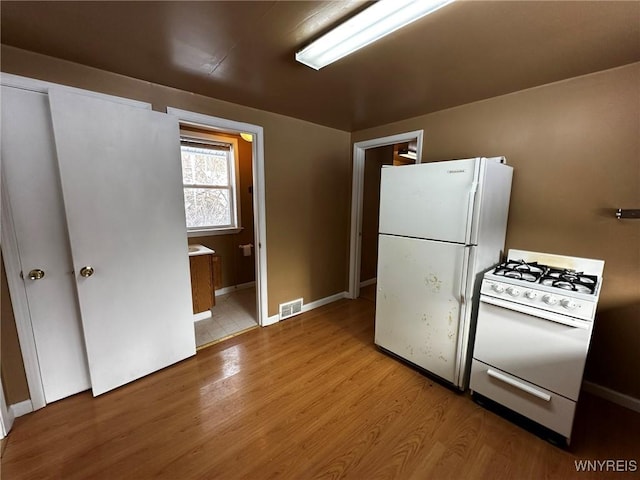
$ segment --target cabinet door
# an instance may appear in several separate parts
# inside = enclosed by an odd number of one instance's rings
[[[143,110],[108,101],[51,89],[49,100],[73,262],[93,393],[98,395],[195,354],[195,343],[189,285],[189,273],[177,120],[161,113]]]
[[[214,289],[212,255],[196,255],[190,257],[190,267],[192,292],[193,314],[206,311],[215,305],[214,294]]]

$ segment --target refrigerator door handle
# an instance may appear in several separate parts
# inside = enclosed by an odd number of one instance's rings
[[[463,260],[462,269],[459,287],[459,293],[461,304],[465,304],[466,300],[465,292],[466,292],[469,263],[471,251],[471,246],[465,246],[463,254]]]
[[[474,182],[469,193],[468,206],[467,220],[465,238],[465,243],[470,244],[471,242],[474,214],[474,209],[476,193],[478,188],[478,183]]]
[[[476,197],[478,191],[480,178],[480,169],[483,162],[479,159],[475,162],[474,175],[469,193],[466,228],[465,239],[465,244],[471,244],[472,242],[474,223]]]
[[[459,292],[460,303],[457,342],[457,351],[460,352],[466,351],[466,337],[465,332],[467,328],[467,309],[472,307],[466,305],[467,295],[468,276],[472,246],[468,246],[463,247],[462,258],[462,268],[460,274]],[[455,377],[454,381],[456,385],[461,386],[465,380],[463,380],[465,360],[458,352],[455,357],[455,363],[454,367]]]

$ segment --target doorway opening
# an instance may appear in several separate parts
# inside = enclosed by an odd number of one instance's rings
[[[368,257],[375,257],[376,247],[374,243],[377,238],[377,231],[373,232],[371,218],[365,219],[365,194],[372,194],[370,199],[375,205],[375,192],[379,192],[379,171],[375,175],[375,170],[381,168],[385,161],[390,165],[421,163],[423,143],[423,129],[354,143],[351,215],[350,257],[349,278],[349,298],[355,299],[359,297],[361,287],[368,287],[375,284],[375,277],[368,278],[361,278],[363,273],[370,277],[371,259],[366,260],[367,266],[363,264],[363,234],[365,243],[365,251]],[[377,185],[365,185],[365,177],[368,161],[375,164],[375,168],[371,168],[371,179],[375,182],[377,177]],[[377,230],[377,221],[373,227]],[[368,231],[362,230],[364,225]],[[368,242],[373,237],[374,241]],[[361,271],[364,266],[366,271]]]
[[[228,179],[231,185],[229,194],[218,195],[231,205],[230,224],[223,223],[223,228],[189,228],[190,258],[192,289],[204,288],[204,293],[194,294],[194,325],[196,336],[196,347],[200,349],[264,324],[267,310],[265,219],[264,196],[263,132],[262,127],[168,107],[166,113],[178,117],[182,137],[192,140],[214,141],[218,148],[228,148],[230,157],[228,172],[221,176]],[[185,185],[185,190],[201,188],[202,180],[194,179],[194,185]],[[197,297],[201,301],[204,297],[208,297],[204,304],[196,305]],[[204,246],[205,253],[200,255],[195,251]],[[203,198],[207,192],[199,191]]]

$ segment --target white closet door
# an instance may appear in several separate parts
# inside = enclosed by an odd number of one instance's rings
[[[6,186],[11,206],[14,231],[18,243],[24,283],[45,400],[49,403],[91,388],[83,339],[65,217],[58,177],[58,171],[47,94],[4,86],[2,92],[1,150]],[[40,269],[45,275],[39,279],[30,279],[28,273]]]
[[[156,112],[142,110],[108,101],[51,89],[49,98],[65,208],[93,393],[98,395],[195,354],[195,342],[191,306],[190,282],[180,160],[178,123],[175,118]],[[82,276],[90,268],[94,270],[91,276]]]

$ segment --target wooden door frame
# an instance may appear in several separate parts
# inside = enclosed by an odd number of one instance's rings
[[[249,133],[253,135],[252,150],[253,196],[253,204],[255,251],[256,258],[255,268],[258,325],[265,326],[277,322],[279,317],[268,318],[267,260],[266,220],[265,197],[264,150],[264,132],[262,126],[247,123],[176,108],[167,106],[166,110],[167,114],[176,116],[181,123],[190,123],[202,126],[225,133]]]
[[[20,347],[30,396],[31,410],[36,410],[44,407],[46,403],[29,309],[24,283],[21,277],[22,270],[19,253],[17,240],[14,227],[12,210],[5,185],[4,167],[2,168],[1,181],[2,200],[1,205],[2,216],[1,241],[9,291],[12,303]],[[152,105],[149,103],[66,86],[53,83],[5,73],[0,73],[0,85],[47,94],[49,89],[53,87],[71,92],[108,100],[152,111]]]
[[[417,130],[353,143],[353,167],[351,213],[349,284],[348,297],[354,299],[359,296],[360,284],[361,249],[364,181],[365,153],[368,149],[416,140],[417,142],[416,163],[421,163],[422,159],[423,141],[424,130]]]

